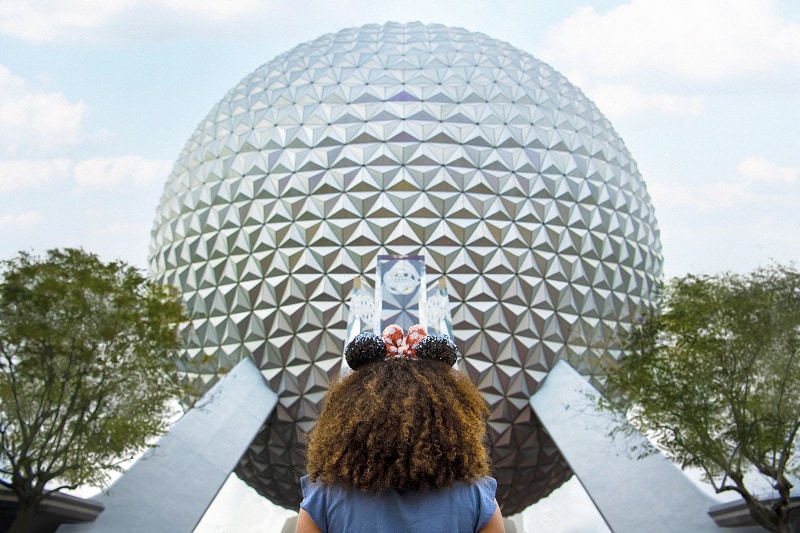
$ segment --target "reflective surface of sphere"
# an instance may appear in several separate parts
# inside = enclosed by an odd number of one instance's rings
[[[311,428],[329,381],[339,372],[345,334],[348,298],[355,275],[372,280],[378,254],[425,255],[429,284],[444,276],[451,300],[454,335],[464,358],[461,368],[475,381],[490,407],[489,438],[499,499],[506,514],[517,512],[554,490],[572,473],[533,413],[528,401],[557,359],[565,359],[590,378],[600,359],[620,355],[613,336],[653,304],[663,265],[657,226],[645,185],[626,147],[596,106],[554,69],[510,45],[476,33],[436,25],[386,24],[345,30],[299,46],[256,69],[229,92],[201,122],[174,166],[159,206],[152,236],[151,268],[159,280],[179,287],[191,317],[181,372],[202,391],[222,371],[251,356],[279,397],[279,404],[235,472],[276,504],[296,508],[300,500],[299,478],[304,472],[303,434]]]

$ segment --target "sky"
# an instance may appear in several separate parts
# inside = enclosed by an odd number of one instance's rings
[[[154,212],[172,165],[197,125],[230,88],[259,66],[299,44],[344,28],[388,21],[441,23],[487,34],[526,51],[560,71],[598,105],[628,146],[647,184],[661,232],[665,277],[728,271],[744,273],[773,262],[789,264],[800,256],[800,2],[793,0],[559,0],[465,0],[442,2],[435,0],[306,0],[302,2],[251,0],[0,0],[0,260],[12,257],[19,249],[39,253],[54,247],[82,247],[106,260],[121,259],[145,269]],[[226,487],[234,502],[244,498]]]

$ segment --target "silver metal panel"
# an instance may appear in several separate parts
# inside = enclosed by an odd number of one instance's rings
[[[301,45],[261,66],[235,86],[203,119],[176,162],[161,199],[153,229],[150,266],[157,279],[179,287],[192,317],[181,367],[184,377],[202,390],[214,382],[218,368],[230,368],[242,358],[252,357],[279,396],[279,405],[236,470],[240,476],[275,503],[296,509],[300,500],[299,477],[304,471],[303,434],[311,428],[330,379],[339,374],[346,330],[346,301],[355,276],[371,277],[378,255],[425,255],[429,284],[444,279],[453,317],[453,335],[464,357],[460,365],[479,387],[490,406],[489,439],[503,512],[515,513],[550,492],[572,474],[536,419],[528,401],[555,362],[566,358],[585,375],[592,375],[598,359],[620,355],[611,338],[651,304],[663,270],[658,228],[644,183],[625,145],[596,106],[554,69],[517,48],[477,33],[436,25],[390,23],[343,30]]]

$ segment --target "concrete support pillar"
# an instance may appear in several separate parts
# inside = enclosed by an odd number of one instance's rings
[[[277,396],[270,388],[250,358],[245,358],[221,380],[161,438],[156,447],[149,450],[107,489],[92,499],[106,508],[94,522],[60,526],[58,533],[116,532],[189,532],[194,529],[233,469],[277,403]]]
[[[616,421],[611,413],[600,411],[597,407],[598,392],[565,361],[559,361],[549,373],[541,387],[531,399],[532,407],[608,525],[616,533],[662,532],[667,533],[719,533],[723,531],[708,514],[710,506],[720,502],[705,493],[676,466],[659,452],[638,460],[633,449],[640,450],[650,442],[637,433],[633,436],[616,435],[613,439],[608,434]],[[759,528],[741,528],[736,533],[754,533],[764,531]]]

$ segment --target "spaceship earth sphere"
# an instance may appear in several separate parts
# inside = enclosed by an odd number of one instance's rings
[[[187,307],[186,348],[179,364],[182,377],[201,393],[244,356],[252,358],[280,400],[235,470],[238,476],[276,504],[296,509],[300,501],[299,477],[304,473],[304,434],[311,429],[329,381],[340,372],[350,292],[356,275],[372,280],[378,254],[425,255],[429,283],[444,278],[450,298],[455,340],[464,356],[459,365],[478,386],[492,412],[488,424],[488,443],[498,484],[497,496],[505,514],[516,513],[548,494],[571,476],[571,471],[531,409],[529,400],[556,361],[563,358],[592,380],[599,360],[620,356],[612,338],[652,305],[662,273],[661,245],[652,205],[637,166],[619,136],[595,105],[557,71],[523,51],[479,33],[437,25],[387,23],[343,30],[298,46],[257,68],[228,92],[198,125],[172,169],[159,204],[152,234],[150,265],[156,279],[177,287]]]

